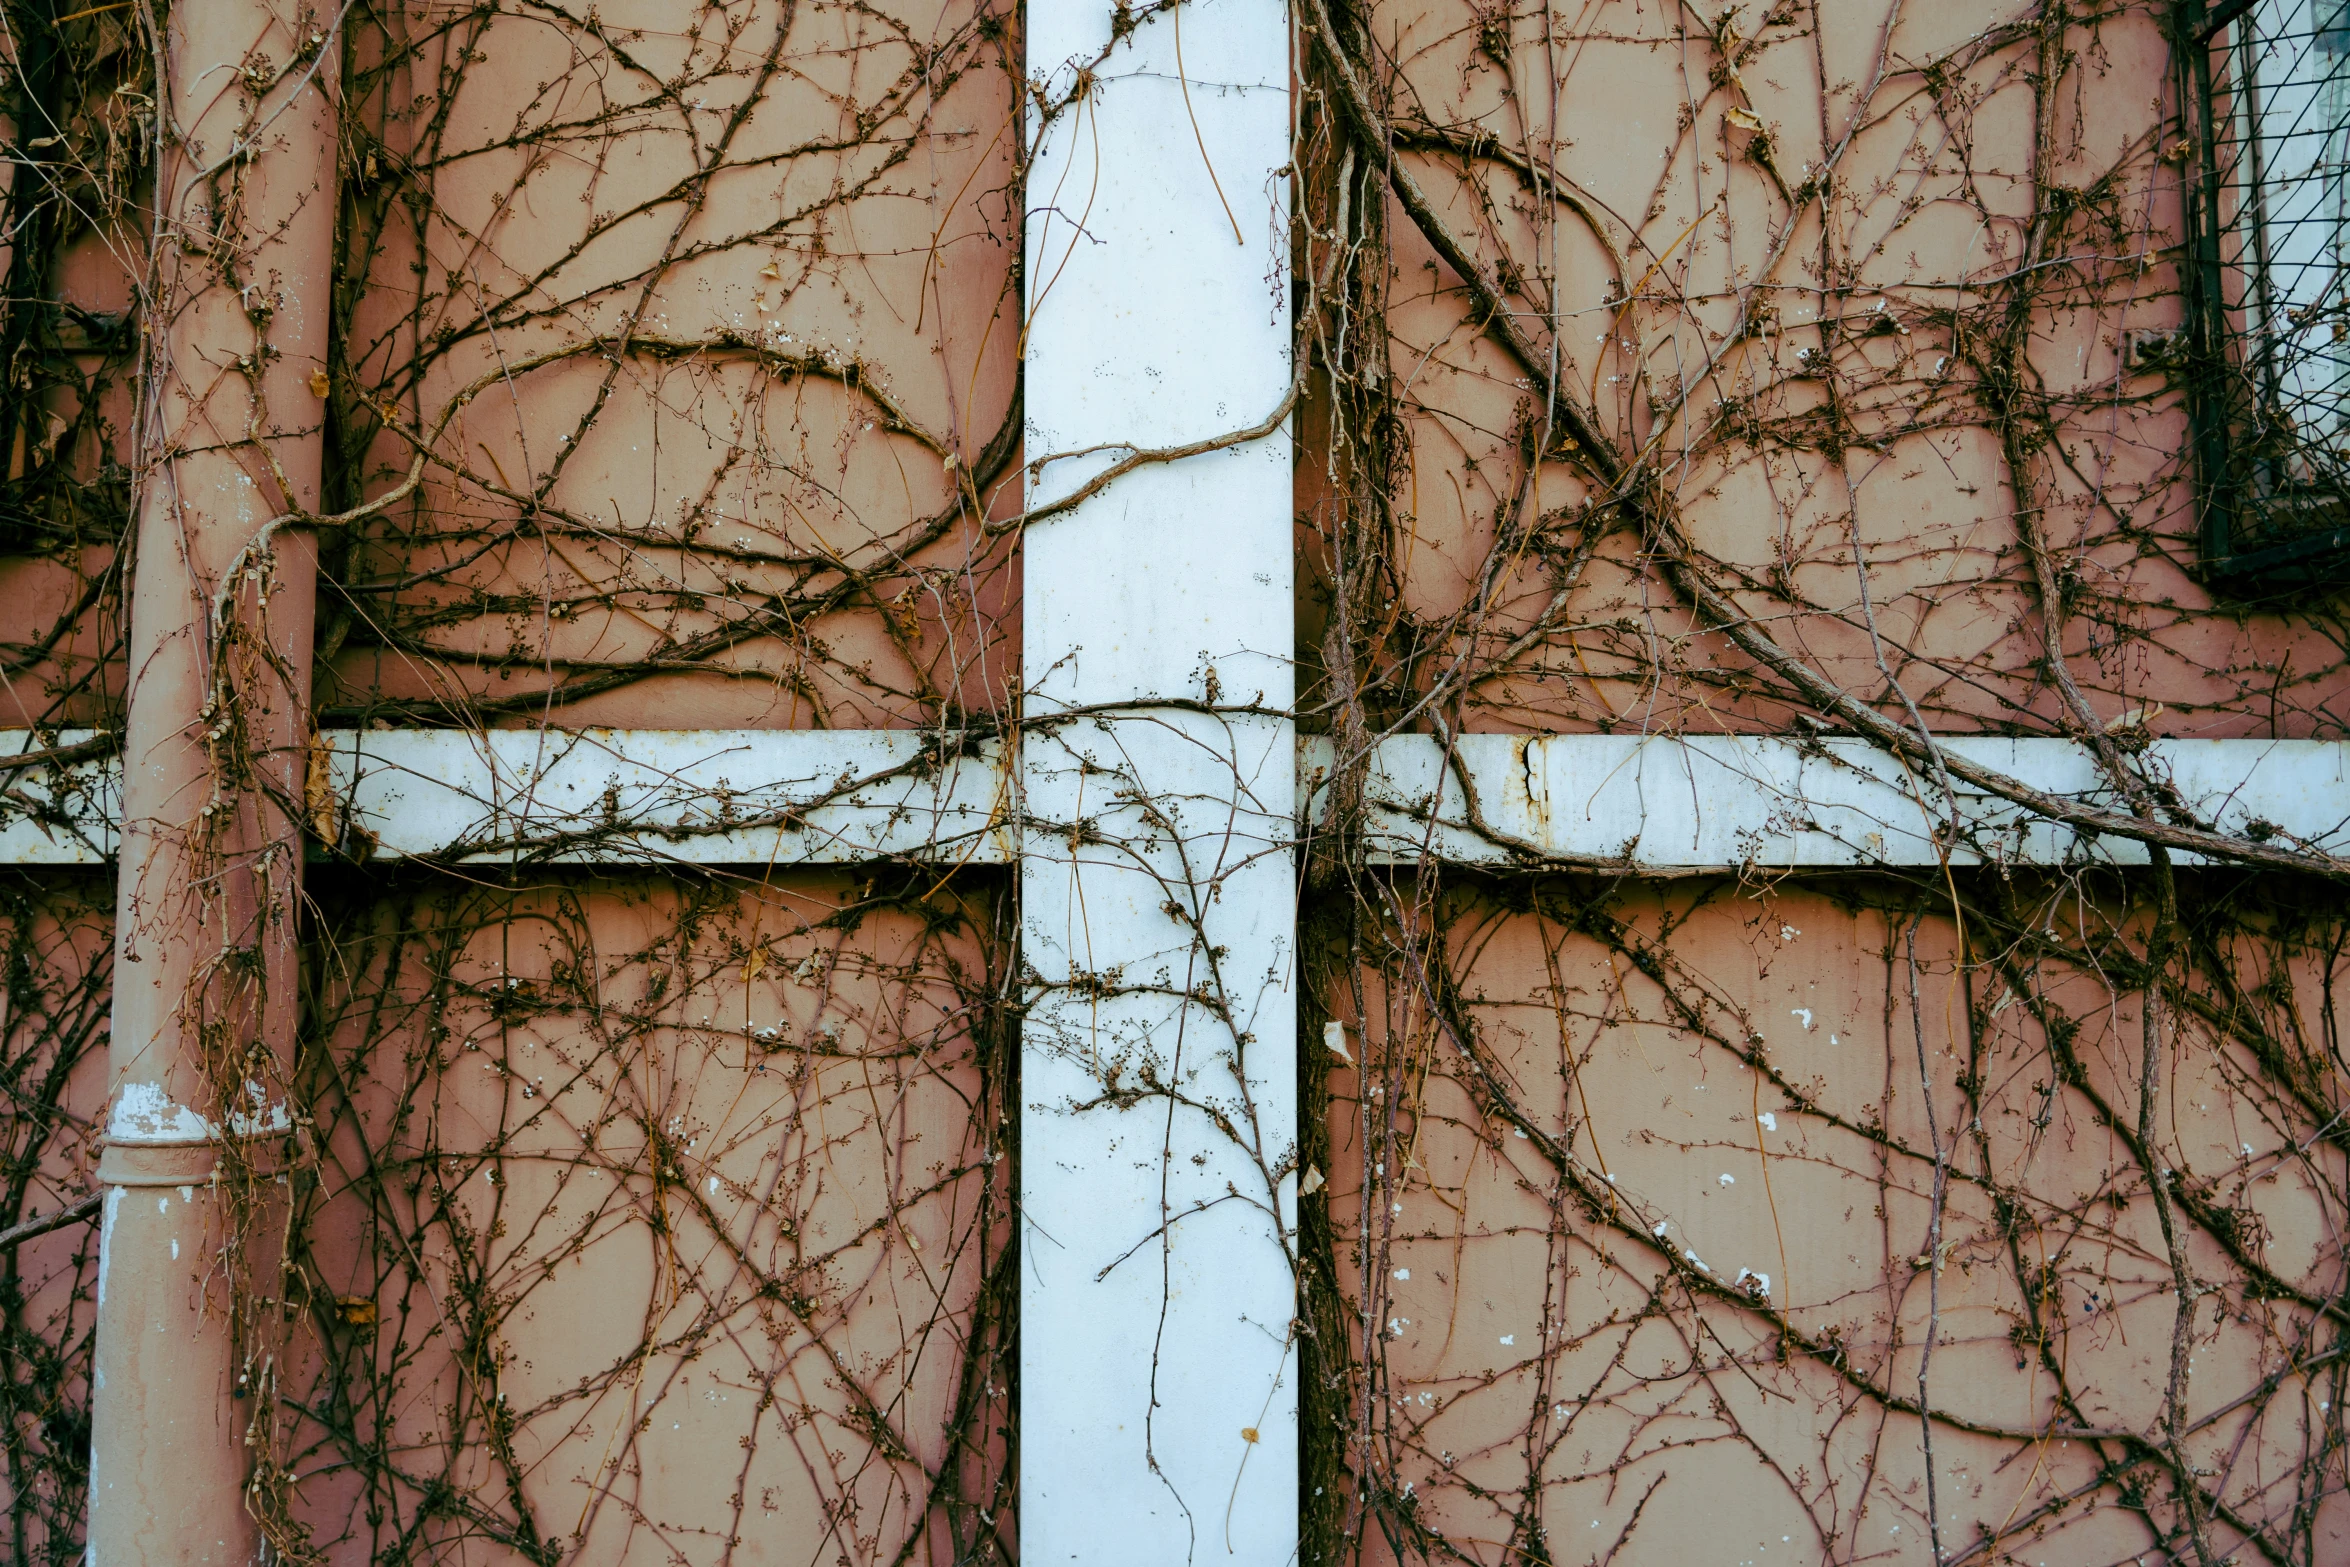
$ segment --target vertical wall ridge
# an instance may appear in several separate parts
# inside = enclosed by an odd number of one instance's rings
[[[274,1261],[255,1252],[260,1214],[273,1206],[298,1014],[298,915],[316,564],[313,540],[271,520],[315,513],[321,481],[336,194],[336,41],[326,20],[234,0],[173,7],[165,24],[164,125],[144,308],[147,343],[137,432],[142,482],[135,525],[107,1145],[98,1173],[105,1192],[94,1373],[89,1562],[95,1567],[249,1563],[263,1558],[265,1530],[249,1494],[254,1461],[276,1416],[271,1357],[249,1309]]]
[[[1022,1550],[1031,1562],[1284,1562],[1296,1546],[1296,1371],[1292,1344],[1295,1131],[1291,457],[1285,432],[1138,469],[1026,533],[1023,569],[1023,1047]],[[1025,389],[1031,506],[1063,496],[1132,449],[1182,446],[1258,425],[1281,404],[1291,379],[1287,299],[1289,56],[1284,9],[1270,0],[1221,0],[1142,13],[1056,0],[1028,8],[1028,59],[1037,154],[1028,182]]]

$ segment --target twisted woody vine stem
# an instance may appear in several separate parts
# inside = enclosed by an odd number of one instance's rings
[[[1309,711],[1338,741],[1332,825],[1309,843],[1314,1010],[1362,1046],[1328,1078],[1310,1070],[1307,1165],[1330,1183],[1304,1220],[1309,1429],[1348,1435],[1310,1449],[1307,1560],[1643,1560],[1752,1544],[1825,1558],[2321,1560],[2342,1508],[2342,1066],[2334,1009],[2339,861],[2309,845],[2213,832],[2148,763],[2152,733],[2336,736],[2337,608],[2216,602],[2198,582],[2196,499],[2178,387],[2131,356],[2131,333],[2179,326],[2184,52],[2166,5],[1365,7],[1301,6],[1305,279],[1337,268],[1301,316],[1321,455],[1300,487],[1305,540],[1322,578],[1299,643],[1319,655]],[[1893,752],[1957,851],[1956,787],[2003,797],[2046,819],[2145,844],[2151,865],[1662,884],[1562,862],[1497,832],[1508,875],[1366,863],[1362,803],[1370,744],[1397,729],[1844,733]],[[2076,736],[2094,751],[2115,805],[2091,812],[1949,752],[1940,737],[1979,731]]]

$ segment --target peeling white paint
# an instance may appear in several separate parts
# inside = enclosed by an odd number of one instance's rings
[[[97,1307],[103,1309],[111,1259],[111,1244],[116,1231],[118,1213],[128,1189],[112,1185],[105,1189],[101,1216],[97,1273],[95,1289]]]
[[[289,1108],[285,1103],[269,1103],[265,1086],[260,1082],[248,1080],[245,1085],[248,1103],[254,1108],[232,1112],[229,1122],[230,1130],[236,1137],[257,1136],[290,1131],[292,1124]]]
[[[1774,1132],[1778,1129],[1775,1113],[1766,1111],[1757,1115],[1758,1124],[1765,1130]]]
[[[173,1144],[207,1141],[217,1135],[212,1124],[201,1113],[175,1102],[159,1083],[129,1082],[122,1086],[108,1120],[108,1138],[117,1143],[148,1144]]]
[[[133,1082],[122,1085],[109,1116],[107,1134],[111,1142],[138,1145],[182,1145],[216,1140],[221,1134],[221,1128],[195,1109],[177,1103],[159,1083]],[[286,1103],[268,1103],[265,1086],[250,1081],[245,1087],[253,1109],[236,1111],[229,1116],[228,1131],[234,1136],[257,1136],[289,1131],[293,1123]]]

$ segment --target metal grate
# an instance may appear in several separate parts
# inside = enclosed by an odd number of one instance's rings
[[[2325,581],[2350,568],[2350,0],[2233,0],[2207,9],[2189,34],[2200,39],[2198,98],[2206,105],[2195,278],[2198,418],[2212,516],[2205,529],[2207,562],[2220,579],[2273,587]]]

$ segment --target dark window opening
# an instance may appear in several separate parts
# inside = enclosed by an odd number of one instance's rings
[[[2215,588],[2264,595],[2350,583],[2350,0],[2226,0],[2181,5],[2178,20],[2187,66],[2184,101],[2202,108],[2189,159],[2199,170],[2188,205],[2186,369],[2201,481],[2203,565]]]

